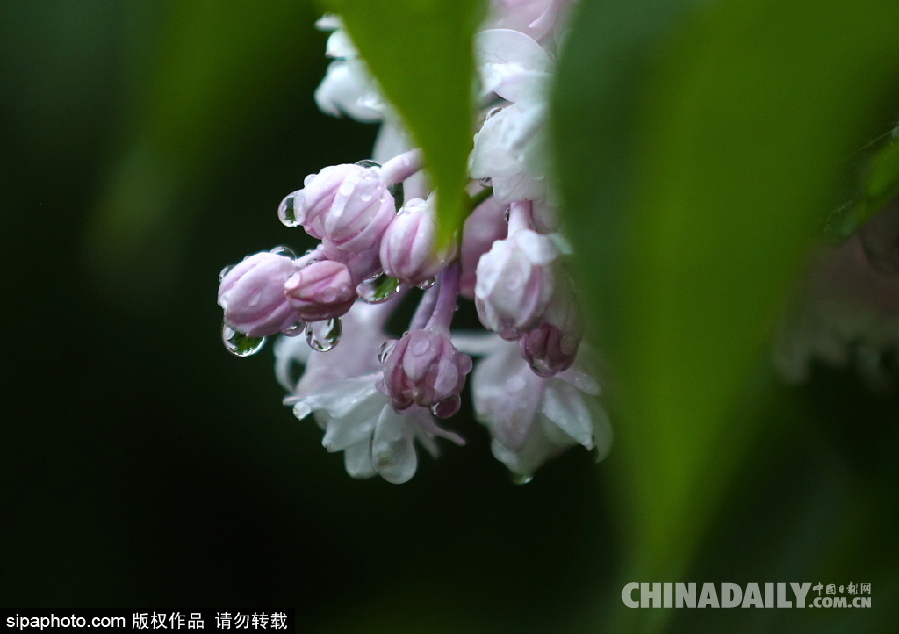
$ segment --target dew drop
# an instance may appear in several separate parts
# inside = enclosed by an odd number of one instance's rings
[[[257,353],[262,349],[266,341],[266,337],[251,337],[230,327],[226,324],[223,324],[222,331],[222,340],[227,350],[232,354],[239,357],[247,357]]]
[[[292,337],[297,336],[305,331],[305,322],[301,320],[291,326],[287,328],[282,331],[285,336]]]
[[[221,282],[228,273],[235,268],[236,265],[233,264],[223,267],[219,273],[219,282]]]
[[[478,184],[479,184],[484,187],[490,187],[493,185],[493,181],[492,177],[487,176],[489,177],[484,177],[477,179]]]
[[[305,333],[307,343],[313,351],[324,352],[331,350],[339,342],[342,331],[342,326],[340,318],[332,318],[334,319],[311,322],[307,322]]]
[[[461,406],[461,400],[460,396],[456,394],[449,397],[433,405],[431,408],[432,413],[439,418],[446,419],[456,414],[459,410]]]
[[[379,304],[389,300],[394,292],[398,291],[399,287],[399,279],[388,276],[386,273],[382,272],[365,280],[360,284],[356,288],[359,298],[363,301],[369,304]]]
[[[356,165],[367,169],[376,168],[380,168],[381,164],[372,160],[362,160],[355,163]]]
[[[510,472],[510,479],[513,484],[521,486],[530,483],[533,479],[533,474],[525,474]]]
[[[529,367],[536,375],[542,378],[550,378],[557,373],[548,361],[535,357],[529,360]]]
[[[434,286],[436,282],[436,277],[432,277],[425,280],[425,281],[418,285],[418,288],[422,290],[427,290]]]
[[[312,408],[304,398],[295,404],[292,411],[295,416],[298,420],[302,420],[312,413]]]
[[[414,340],[412,344],[409,348],[409,350],[414,357],[422,357],[432,350],[432,342],[430,338],[419,338],[421,339]]]
[[[285,226],[290,227],[299,227],[301,223],[297,213],[298,204],[297,197],[301,195],[301,192],[293,192],[284,198],[280,204],[278,210],[278,217]]]
[[[379,349],[378,354],[378,359],[379,363],[383,364],[392,351],[395,346],[396,342],[395,340],[387,340],[382,343]]]
[[[509,222],[510,217],[511,207],[506,207],[504,211],[504,213],[503,217],[505,221],[505,222]]]
[[[286,257],[293,259],[297,257],[297,254],[293,250],[288,247],[280,245],[270,250],[272,254],[278,255]]]

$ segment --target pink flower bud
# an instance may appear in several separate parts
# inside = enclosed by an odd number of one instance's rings
[[[371,252],[375,260],[381,238],[396,214],[393,198],[380,179],[375,169],[356,166],[357,170],[347,175],[337,189],[329,210],[322,217],[322,239],[326,254],[335,261],[344,261],[361,253]]]
[[[449,332],[446,328],[432,327],[433,328],[415,330],[404,335],[395,345],[385,360],[384,385],[396,411],[402,411],[414,405],[432,408],[435,414],[443,418],[451,416],[459,410],[460,394],[464,386],[466,375],[472,370],[472,362],[469,356],[458,351],[451,342]]]
[[[284,294],[284,284],[296,270],[292,258],[265,251],[249,256],[225,274],[220,283],[218,303],[224,310],[224,320],[227,325],[240,332],[253,337],[272,335],[293,326],[300,318],[295,308],[291,306]]]
[[[475,302],[481,322],[488,328],[497,332],[506,340],[514,340],[541,323],[553,292],[553,277],[551,265],[558,253],[551,239],[528,229],[520,229],[504,240],[496,241],[491,249],[480,258],[477,269],[477,281],[475,287]]]
[[[426,201],[421,199],[413,199],[406,202],[400,213],[393,218],[382,239],[380,246],[380,258],[383,269],[387,274],[409,284],[420,285],[437,275],[448,260],[455,256],[455,243],[435,253],[436,223],[432,197]]]
[[[320,321],[341,316],[348,312],[356,299],[355,285],[346,265],[328,260],[315,262],[296,272],[285,283],[284,292],[289,302],[298,312],[300,318],[306,321]]]
[[[304,188],[287,196],[282,202],[278,211],[281,221],[288,227],[302,226],[309,234],[318,239],[323,238],[323,224],[325,215],[330,211],[339,190],[344,181],[366,171],[366,168],[351,163],[325,167],[319,174],[307,176]]]
[[[531,369],[540,377],[547,378],[570,368],[576,358],[580,342],[583,336],[584,324],[579,314],[572,290],[568,284],[559,284],[546,312],[543,323],[523,335],[519,341],[522,356],[528,363]]]
[[[562,330],[546,322],[528,332],[519,341],[523,358],[527,361],[532,370],[539,376],[543,378],[548,378],[571,367],[576,357],[580,341],[580,337],[567,334]]]

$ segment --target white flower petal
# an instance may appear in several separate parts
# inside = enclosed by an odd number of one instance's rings
[[[478,33],[476,37],[477,51],[477,64],[482,74],[485,91],[491,91],[512,102],[537,100],[543,89],[543,84],[547,77],[552,66],[552,61],[549,56],[536,41],[523,33],[508,29],[492,29]]]
[[[347,32],[342,29],[337,29],[332,32],[327,41],[326,48],[326,55],[333,59],[354,59],[358,57],[358,53]]]
[[[348,474],[354,478],[370,478],[377,474],[372,464],[371,451],[371,438],[345,449],[344,456],[345,467]]]
[[[346,115],[363,122],[379,121],[383,118],[384,106],[376,85],[369,75],[363,62],[356,60],[330,62],[326,75],[314,93],[314,98],[318,106],[322,111],[337,117]]]
[[[580,391],[575,387],[559,379],[550,379],[543,395],[541,410],[548,420],[580,444],[588,448],[593,446],[593,428],[591,414]]]
[[[417,465],[417,457],[415,452],[411,430],[406,427],[407,421],[405,416],[396,413],[389,405],[385,405],[379,417],[372,444],[372,462],[379,475],[389,482],[399,484],[406,482],[414,475]]]

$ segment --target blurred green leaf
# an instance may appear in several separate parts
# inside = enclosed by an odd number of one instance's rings
[[[376,78],[385,96],[397,110],[422,152],[437,193],[440,238],[445,242],[460,228],[468,210],[464,187],[467,181],[467,161],[473,142],[472,86],[473,82],[473,35],[482,14],[481,0],[383,0],[376,2],[365,0],[322,0],[323,5],[340,14],[351,37]]]
[[[621,416],[612,461],[622,470],[620,496],[627,512],[622,532],[630,539],[629,580],[675,580],[690,561],[724,489],[761,421],[751,418],[725,419],[749,379],[749,368],[763,347],[781,297],[815,225],[834,204],[840,185],[846,183],[845,157],[871,137],[899,83],[899,41],[893,28],[899,18],[899,3],[883,0],[864,0],[850,5],[834,0],[781,3],[773,0],[661,3],[646,0],[584,1],[562,57],[553,104],[553,127],[564,205],[579,260],[588,313],[598,316],[599,340],[612,355],[621,388]],[[645,617],[648,631],[661,625],[665,614],[660,609]]]
[[[889,138],[888,142],[872,156],[864,179],[862,199],[857,204],[857,216],[859,224],[863,223],[880,210],[894,197],[899,194],[899,128]]]
[[[314,40],[301,34],[305,24],[310,35],[314,34],[310,1],[280,0],[267,3],[264,10],[249,2],[221,3],[208,0],[164,5],[151,20],[139,20],[141,36],[154,42],[147,50],[132,51],[141,62],[130,61],[129,88],[132,105],[124,124],[120,154],[113,163],[87,232],[88,255],[95,272],[115,289],[140,288],[131,301],[149,300],[149,306],[159,302],[161,289],[173,278],[186,235],[185,226],[191,218],[191,206],[183,204],[186,192],[213,172],[250,136],[287,82],[296,82],[298,73],[306,69],[300,63]],[[136,12],[148,7],[134,6]]]

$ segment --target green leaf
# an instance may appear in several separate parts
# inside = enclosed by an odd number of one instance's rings
[[[437,195],[440,240],[446,241],[460,228],[468,210],[464,187],[467,181],[467,160],[473,144],[473,118],[472,95],[473,73],[473,35],[482,14],[480,0],[322,0],[322,4],[340,15],[351,37],[388,100],[394,106],[422,152]]]
[[[863,196],[857,205],[857,217],[860,225],[883,208],[893,198],[899,194],[899,132],[898,128],[890,137],[888,142],[872,156],[863,182]]]
[[[553,133],[564,206],[582,275],[588,314],[598,316],[599,341],[612,356],[621,392],[617,444],[609,461],[620,470],[623,533],[629,539],[628,580],[677,580],[690,562],[724,489],[761,421],[750,417],[727,418],[744,392],[755,360],[765,347],[781,298],[815,228],[835,205],[838,189],[848,181],[845,158],[874,134],[899,83],[898,3],[884,0],[864,0],[849,4],[836,0],[736,0],[660,3],[645,0],[583,1],[562,59],[553,100]],[[641,617],[662,624],[663,611],[657,610]]]

